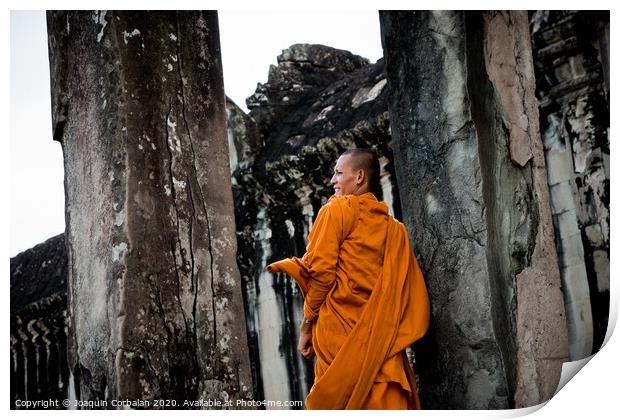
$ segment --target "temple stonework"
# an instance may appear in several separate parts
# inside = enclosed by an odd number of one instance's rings
[[[423,409],[488,409],[532,406],[550,399],[556,390],[563,362],[584,358],[600,349],[607,327],[609,300],[609,13],[595,12],[460,12],[403,11],[379,13],[384,58],[375,63],[346,51],[320,45],[296,44],[282,51],[267,78],[247,100],[248,114],[224,96],[215,12],[48,12],[54,138],[62,144],[65,167],[67,229],[64,233],[11,258],[11,400],[75,397],[96,402],[119,398],[190,400],[194,399],[303,400],[313,382],[313,365],[295,351],[303,300],[292,279],[264,272],[267,263],[304,252],[314,217],[333,192],[329,183],[336,158],[349,147],[372,147],[381,161],[381,196],[395,217],[407,225],[432,301],[431,330],[408,352],[416,373]]]

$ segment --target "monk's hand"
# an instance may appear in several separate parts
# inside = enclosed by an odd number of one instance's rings
[[[304,358],[309,359],[314,358],[315,354],[312,344],[312,323],[304,319],[300,328],[300,335],[298,345],[298,350]]]

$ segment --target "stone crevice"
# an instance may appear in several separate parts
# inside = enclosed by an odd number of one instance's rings
[[[179,267],[177,263],[177,244],[178,246],[178,252],[181,259],[181,265],[184,265],[185,259],[181,242],[181,237],[179,215],[177,204],[177,193],[174,178],[173,165],[174,161],[174,157],[171,145],[170,144],[170,134],[168,130],[169,120],[172,109],[172,102],[169,106],[165,124],[166,140],[165,142],[169,157],[169,162],[168,171],[170,180],[170,187],[173,205],[176,221],[176,241],[171,241],[171,250],[173,262],[177,289],[175,296],[179,303],[179,309],[183,317],[185,326],[188,326],[185,312],[182,306],[180,294],[181,292],[181,280],[179,272]]]
[[[436,230],[436,226],[428,222],[424,219],[420,219],[419,224],[420,228],[420,232],[424,232],[432,238],[434,243],[432,247],[426,247],[426,250],[432,249],[432,253],[429,260],[429,270],[431,267],[435,268],[435,261],[437,253],[442,246],[442,241],[438,238],[440,238],[440,234]],[[422,238],[422,235],[417,236]]]
[[[196,163],[197,160],[194,148],[190,127],[188,123],[185,110],[186,108],[186,99],[183,76],[182,64],[181,35],[178,13],[176,22],[177,28],[176,50],[177,58],[177,68],[179,79],[179,86],[181,94],[182,106],[182,115],[185,128],[187,133],[192,154],[192,162],[203,209],[206,223],[208,242],[208,250],[210,258],[209,266],[210,268],[211,304],[213,319],[213,338],[212,349],[210,349],[211,362],[211,366],[215,367],[215,356],[217,352],[217,321],[216,298],[214,266],[214,260],[210,219],[199,177],[199,172]],[[196,286],[194,293],[197,299],[198,286]],[[194,351],[199,351],[197,346]]]
[[[158,386],[161,387],[160,379],[157,375],[159,371],[155,368],[152,362],[150,355],[150,351],[143,345],[139,345],[138,347],[134,348],[123,346],[117,346],[114,351],[111,349],[108,351],[111,357],[117,358],[119,352],[122,352],[126,354],[138,353],[140,358],[146,361],[149,369],[152,373],[152,378],[156,381]]]
[[[170,326],[168,325],[168,321],[166,316],[166,312],[163,304],[161,295],[161,291],[160,287],[155,285],[156,289],[155,298],[156,296],[155,302],[160,312],[163,322],[165,332],[166,331],[168,338],[166,345],[166,350],[168,374],[169,378],[172,378],[172,374],[171,370],[173,359],[170,351],[170,347],[174,342],[174,332],[170,330]],[[155,377],[157,377],[157,372],[155,369]]]
[[[479,234],[487,231],[487,229],[483,227],[483,228],[477,231],[474,229],[471,218],[468,218],[469,224],[469,230],[465,225],[463,221],[463,214],[459,211],[455,211],[456,218],[460,224],[462,230],[466,235],[462,236],[457,235],[452,237],[457,237],[468,238],[476,242],[481,247],[485,246],[478,236]]]
[[[191,279],[193,290],[193,301],[192,312],[193,326],[194,354],[197,362],[198,357],[197,350],[198,352],[197,327],[196,317],[197,311],[198,289],[198,280],[195,276],[195,260],[193,251],[194,237],[194,231],[193,225],[196,218],[196,209],[193,197],[193,193],[189,177],[188,176],[187,181],[189,192],[188,194],[192,209],[192,214],[190,218],[189,230],[190,240],[191,275]]]

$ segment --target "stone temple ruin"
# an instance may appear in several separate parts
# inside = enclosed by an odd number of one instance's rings
[[[526,407],[548,400],[556,390],[563,362],[584,358],[600,349],[606,332],[609,302],[609,12],[415,12],[379,12],[384,58],[375,63],[345,51],[319,45],[296,44],[284,50],[248,102],[249,115],[224,96],[215,12],[48,12],[54,139],[62,144],[65,167],[67,228],[64,233],[11,258],[11,400],[76,397],[97,401],[121,398],[191,400],[208,399],[303,400],[312,382],[312,365],[295,351],[302,300],[291,279],[263,271],[269,262],[305,251],[306,237],[319,208],[332,195],[328,182],[336,157],[348,147],[373,147],[380,154],[382,195],[393,215],[407,225],[428,286],[432,305],[431,330],[411,351],[424,409],[475,409]]]

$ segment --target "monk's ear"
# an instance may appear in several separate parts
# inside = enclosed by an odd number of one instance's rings
[[[360,183],[363,182],[364,174],[363,170],[362,169],[358,169],[356,172],[356,183]]]
[[[366,174],[364,169],[359,169],[358,174],[357,180],[361,183],[364,183],[366,179]]]

